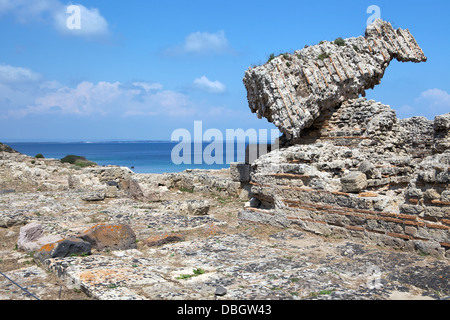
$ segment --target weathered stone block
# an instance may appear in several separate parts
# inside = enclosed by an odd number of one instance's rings
[[[48,259],[53,258],[64,258],[76,255],[86,255],[91,254],[91,244],[78,238],[69,238],[44,245],[34,254],[34,258],[42,262]]]
[[[36,240],[40,238],[44,235],[44,232],[41,224],[34,222],[31,223],[26,225],[20,228],[19,237],[17,244],[19,249],[21,249],[28,250],[26,249],[25,249],[25,245]]]
[[[377,174],[376,176],[377,171],[374,165],[370,162],[366,160],[361,163],[358,169],[358,171],[359,171],[365,174],[368,179],[373,179],[377,178]]]
[[[19,238],[17,244],[18,249],[22,250],[26,252],[35,252],[39,250],[42,246],[56,242],[62,240],[62,237],[55,235],[51,235],[47,236],[45,235],[41,224],[34,222],[25,226],[20,229]]]
[[[210,205],[208,201],[204,200],[187,200],[185,204],[187,213],[193,215],[207,215],[209,211],[210,207]]]
[[[129,184],[129,188],[130,196],[133,198],[138,199],[144,196],[144,194],[139,184],[136,180],[132,179],[131,179]]]
[[[365,174],[361,172],[357,171],[359,172],[352,172],[348,174],[341,178],[342,190],[342,192],[349,193],[358,193],[365,189],[367,186],[367,179]]]
[[[103,192],[92,192],[85,194],[82,196],[82,200],[85,201],[90,202],[103,201],[105,198],[105,193]]]
[[[417,188],[408,188],[405,193],[405,194],[407,197],[420,198],[423,196],[423,191]]]
[[[428,254],[433,255],[433,256],[443,258],[445,254],[445,249],[441,247],[439,243],[435,241],[427,241],[415,240],[414,242],[415,248],[417,251]]]
[[[120,182],[119,185],[120,189],[127,191],[132,198],[139,199],[143,197],[144,193],[142,189],[137,180],[133,179],[128,179]]]
[[[35,252],[37,251],[43,246],[57,242],[62,240],[63,239],[61,236],[57,235],[50,235],[46,236],[43,236],[36,240],[31,242],[26,243],[21,245],[21,249],[27,252]]]
[[[450,190],[446,190],[442,192],[441,195],[441,201],[446,202],[450,202]]]
[[[13,189],[6,189],[4,190],[0,190],[0,195],[8,194],[17,192]]]
[[[440,199],[440,194],[434,189],[429,189],[425,191],[424,194],[423,193],[425,199],[432,200]]]
[[[111,186],[109,184],[106,188],[105,194],[105,198],[117,198],[118,192],[118,188],[115,186]]]
[[[250,165],[245,163],[231,163],[230,166],[230,173],[233,180],[236,181],[246,183],[250,181]]]
[[[410,226],[405,226],[405,233],[409,235],[415,236],[417,233],[417,228]]]
[[[112,250],[119,250],[136,249],[136,236],[132,229],[127,225],[109,225],[101,224],[93,227],[87,230],[78,237],[88,242],[92,245],[92,247],[98,250],[103,250],[107,249]]]

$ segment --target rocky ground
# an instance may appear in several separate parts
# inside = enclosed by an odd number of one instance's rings
[[[282,149],[258,155],[256,161],[231,165],[229,170],[188,171],[163,175],[136,174],[128,168],[93,166],[85,159],[64,163],[56,159],[37,159],[20,154],[0,142],[0,300],[319,300],[446,300],[450,298],[449,221],[450,197],[450,114],[437,116],[433,122],[421,117],[399,121],[389,106],[363,99],[351,100],[378,84],[391,60],[421,62],[427,59],[409,31],[398,29],[383,21],[377,21],[366,30],[365,37],[328,42],[276,57],[263,66],[249,69],[244,79],[251,111],[275,124],[284,135],[279,140]]]
[[[142,197],[137,197],[132,188],[125,189],[119,178],[120,186],[111,196],[110,182],[104,190],[87,188],[104,178],[106,169],[92,168],[79,169],[50,160],[39,160],[38,168],[35,160],[21,155],[4,153],[0,164],[1,177],[0,210],[0,300],[69,300],[176,299],[191,300],[316,299],[337,300],[442,299],[450,296],[449,277],[450,265],[448,259],[438,259],[431,256],[405,252],[333,237],[322,237],[292,228],[282,229],[267,225],[252,224],[238,220],[238,214],[248,200],[234,189],[228,170],[184,173],[171,176],[170,182],[163,176],[130,174],[139,184]],[[76,236],[97,225],[128,225],[136,235],[136,245],[132,249],[114,250],[92,248],[90,254],[74,255],[63,258],[37,259],[35,252],[24,251],[17,246],[21,228],[33,222],[40,224],[45,235],[55,235],[64,239]],[[182,182],[190,177],[197,177],[195,188],[184,188]],[[15,282],[35,296],[29,295],[10,280]],[[107,197],[102,193],[97,200],[93,194],[106,191]],[[226,187],[213,186],[219,182]],[[81,184],[74,188],[74,180]]]

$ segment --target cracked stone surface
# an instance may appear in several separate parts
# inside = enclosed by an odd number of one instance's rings
[[[89,220],[91,215],[102,211],[103,218],[114,221],[118,211],[122,213],[121,220],[126,220],[136,233],[138,240],[137,249],[109,251],[93,250],[91,255],[85,256],[49,259],[42,264],[35,264],[29,254],[14,249],[13,240],[17,241],[19,226],[0,229],[1,238],[10,238],[10,248],[2,248],[0,265],[8,266],[11,261],[17,266],[6,272],[9,276],[40,298],[52,297],[56,299],[63,284],[65,290],[78,292],[77,300],[83,293],[87,299],[114,300],[179,299],[187,300],[218,299],[230,300],[275,299],[393,299],[406,296],[416,299],[438,299],[450,294],[448,279],[449,261],[411,253],[400,253],[393,250],[333,237],[325,238],[294,229],[285,230],[268,226],[259,226],[237,221],[237,214],[242,203],[236,198],[229,199],[230,203],[224,205],[218,195],[209,199],[213,205],[209,216],[180,216],[177,212],[166,211],[165,206],[159,203],[145,203],[124,199],[115,199],[94,204],[89,208],[70,194],[48,192],[44,194],[11,194],[0,199],[3,206],[6,202],[14,206],[23,204],[24,199],[40,198],[40,202],[33,201],[27,202],[31,213],[40,208],[48,208],[44,214],[29,216],[29,220],[43,223],[46,233],[72,235],[98,222]],[[184,233],[185,241],[170,243],[157,247],[147,247],[143,241],[152,234],[173,231]],[[31,299],[5,279],[0,279],[0,296],[4,299]],[[174,192],[179,201],[196,198],[196,194]],[[224,296],[215,296],[216,287],[226,288],[227,292]],[[50,285],[46,277],[58,276],[59,284]],[[72,207],[71,214],[62,214],[64,206]],[[195,275],[194,270],[203,269],[203,274]],[[84,226],[79,227],[84,216]],[[184,274],[192,277],[180,278]]]

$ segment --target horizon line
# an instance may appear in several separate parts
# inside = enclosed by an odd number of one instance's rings
[[[73,143],[73,144],[78,143],[86,144],[105,143],[174,143],[178,144],[184,142],[182,141],[160,140],[84,140],[86,141],[80,140],[66,140],[44,141],[46,140],[38,141],[23,141],[20,139],[15,140],[17,141],[11,140],[0,140],[4,144],[21,144],[19,143],[28,144],[36,143],[43,144],[49,144],[54,143],[58,144]],[[249,142],[248,139],[244,140],[228,140],[224,139],[223,142],[245,142]],[[207,140],[197,141],[194,140],[190,143],[211,143],[215,141],[205,141]],[[264,140],[264,142],[268,143],[270,141]]]

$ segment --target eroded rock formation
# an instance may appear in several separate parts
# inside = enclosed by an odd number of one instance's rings
[[[381,20],[377,20],[366,29],[365,37],[359,37],[333,42],[322,42],[321,44],[305,48],[294,53],[280,55],[264,65],[247,70],[244,79],[244,83],[248,93],[248,100],[251,111],[257,114],[259,118],[265,117],[289,137],[297,138],[303,129],[310,127],[324,109],[338,105],[347,100],[356,98],[379,83],[387,67],[393,59],[404,62],[425,62],[427,58],[409,31],[400,29],[393,29],[390,23]]]
[[[357,97],[366,90],[378,84],[391,60],[421,62],[427,59],[410,33],[400,29],[394,30],[388,22],[377,21],[366,30],[366,37],[347,39],[343,47],[330,42],[307,48],[290,55],[278,57],[263,66],[248,70],[244,80],[248,93],[250,109],[274,123],[284,134],[280,140],[281,149],[273,151],[261,157],[249,166],[249,177],[253,198],[239,216],[243,220],[267,223],[283,227],[296,226],[319,234],[343,237],[357,237],[368,241],[403,249],[418,250],[441,256],[449,256],[450,242],[450,134],[450,113],[431,120],[421,117],[399,120],[394,110],[381,103]],[[328,51],[329,56],[321,60],[318,55]]]

